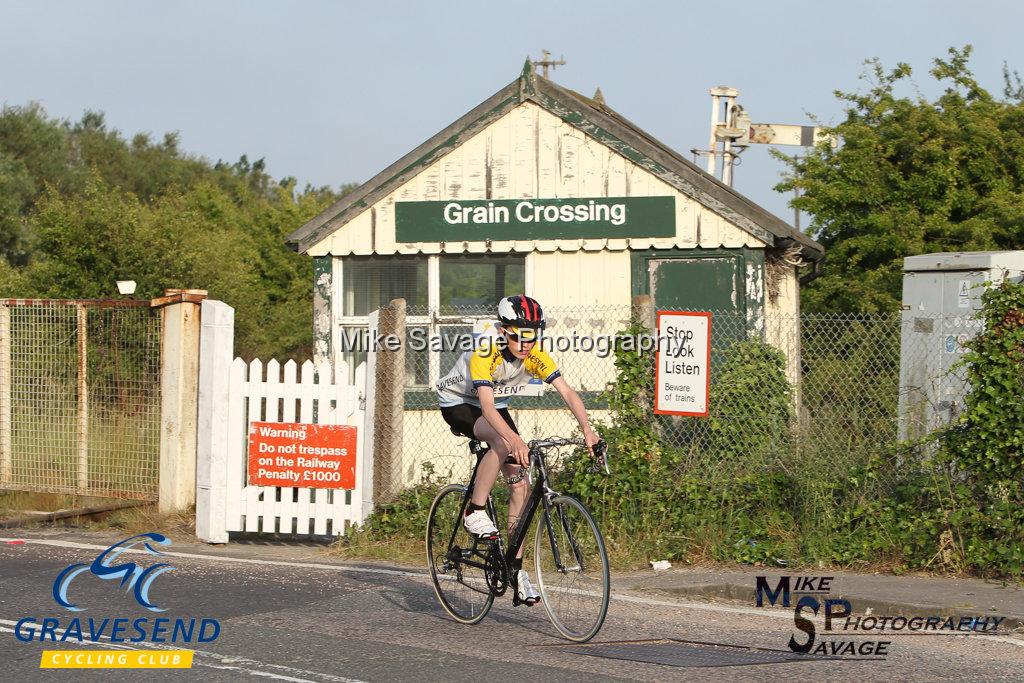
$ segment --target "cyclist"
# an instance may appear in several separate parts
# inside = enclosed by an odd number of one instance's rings
[[[536,345],[546,324],[542,308],[536,300],[524,295],[504,297],[497,306],[498,337],[493,341],[487,339],[474,350],[464,353],[446,376],[438,382],[437,391],[443,417],[454,433],[487,442],[489,450],[481,457],[473,484],[473,493],[464,518],[464,525],[468,532],[481,538],[497,538],[498,530],[484,508],[499,471],[503,472],[511,485],[508,521],[509,534],[514,530],[528,496],[527,483],[519,473],[520,468],[529,466],[528,449],[507,409],[509,397],[535,377],[554,387],[580,425],[584,440],[590,451],[601,440],[590,425],[582,400],[561,375],[551,356]],[[510,570],[519,601],[531,606],[541,598],[530,583],[528,573],[522,569],[522,549]],[[510,454],[516,463],[504,464]]]

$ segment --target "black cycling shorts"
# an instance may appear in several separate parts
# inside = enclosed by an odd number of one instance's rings
[[[473,432],[473,427],[477,419],[483,416],[481,408],[467,403],[463,403],[452,406],[441,407],[442,416],[454,433],[471,438],[476,438]],[[515,433],[519,433],[513,419],[506,408],[497,408],[498,413]]]

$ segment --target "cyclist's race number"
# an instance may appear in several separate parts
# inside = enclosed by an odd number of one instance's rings
[[[357,435],[355,426],[254,422],[250,424],[248,443],[248,472],[250,485],[345,489],[354,489]]]

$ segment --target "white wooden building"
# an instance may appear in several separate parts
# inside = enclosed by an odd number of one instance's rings
[[[292,233],[288,242],[315,261],[314,299],[317,359],[340,359],[345,334],[366,325],[366,315],[392,298],[403,297],[409,304],[409,324],[429,327],[465,325],[466,315],[490,315],[498,297],[526,290],[550,312],[628,307],[634,295],[649,294],[658,308],[731,311],[765,327],[764,335],[790,355],[792,373],[796,368],[794,328],[799,307],[800,267],[812,268],[824,258],[823,247],[708,174],[609,108],[600,97],[588,98],[535,74],[529,61],[520,76],[491,97]],[[450,360],[443,352],[410,369],[407,384],[428,390]],[[360,358],[348,357],[349,367],[356,367]]]

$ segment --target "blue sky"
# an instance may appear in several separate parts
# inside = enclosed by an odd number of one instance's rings
[[[1001,93],[1003,61],[1024,73],[1024,3],[996,0],[968,2],[797,1],[755,2],[475,2],[205,1],[201,2],[0,0],[0,101],[11,106],[38,100],[55,117],[78,119],[86,108],[105,111],[109,125],[128,133],[180,131],[183,149],[212,159],[265,158],[271,174],[324,186],[364,181],[515,78],[527,55],[538,57],[543,47],[569,62],[552,74],[555,81],[589,95],[599,85],[609,105],[668,145],[684,153],[707,144],[710,110],[709,86],[724,84],[740,89],[740,100],[755,122],[809,124],[811,114],[829,124],[841,120],[842,108],[832,91],[867,87],[860,79],[865,58],[877,57],[890,66],[901,60],[912,64],[919,90],[928,97],[937,92],[927,73],[931,60],[951,46],[974,45],[973,69],[983,85]],[[792,220],[786,197],[771,190],[782,168],[762,147],[751,147],[736,170],[735,187],[781,217]]]

